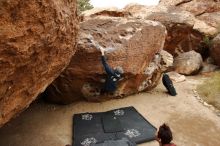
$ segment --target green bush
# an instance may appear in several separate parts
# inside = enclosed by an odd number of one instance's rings
[[[79,14],[84,11],[87,10],[91,9],[94,7],[90,4],[90,0],[77,0],[77,4],[78,14]]]
[[[203,39],[203,43],[207,46],[205,47],[211,48],[212,46],[212,42],[211,38],[210,38],[207,36],[206,35]]]

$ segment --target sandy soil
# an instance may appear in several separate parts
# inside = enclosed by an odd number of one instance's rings
[[[72,135],[71,131],[72,127],[72,115],[76,113],[87,112],[95,112],[104,111],[127,106],[133,106],[146,118],[154,125],[157,127],[165,122],[170,125],[174,135],[174,142],[180,146],[220,146],[220,117],[214,112],[198,101],[193,91],[199,83],[203,80],[199,77],[188,77],[185,82],[175,84],[179,96],[173,97],[166,94],[165,89],[161,84],[151,92],[138,94],[139,95],[130,96],[124,99],[113,100],[102,103],[97,103],[79,102],[65,106],[60,106],[47,104],[41,101],[38,101],[34,103],[18,117],[0,129],[0,146],[64,146],[72,143],[71,139]],[[148,143],[141,144],[140,146],[158,146],[157,142],[153,141]]]

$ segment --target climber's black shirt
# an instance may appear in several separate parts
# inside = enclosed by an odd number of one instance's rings
[[[103,92],[111,92],[115,91],[117,87],[117,83],[120,78],[121,78],[121,74],[115,70],[114,70],[111,68],[109,66],[106,61],[106,58],[103,56],[101,56],[102,63],[107,74],[107,76],[104,86],[103,90],[105,91]]]

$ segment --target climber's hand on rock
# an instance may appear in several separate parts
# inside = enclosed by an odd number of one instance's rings
[[[104,55],[105,49],[102,47],[100,47],[100,50],[103,57]]]

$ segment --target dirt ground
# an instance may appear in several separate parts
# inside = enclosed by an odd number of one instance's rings
[[[198,101],[193,90],[204,80],[200,77],[187,77],[187,80],[181,83],[175,83],[175,85],[178,95],[173,97],[166,94],[165,89],[161,84],[151,92],[130,96],[124,99],[120,99],[99,103],[78,102],[70,105],[64,106],[53,105],[47,104],[40,100],[34,103],[25,111],[22,114],[0,129],[0,146],[64,146],[72,143],[71,136],[72,138],[72,115],[76,113],[87,112],[99,112],[127,106],[133,106],[147,119],[154,125],[157,127],[163,123],[168,123],[173,131],[174,137],[174,142],[179,146],[220,146],[220,117],[215,112]],[[153,141],[148,143],[141,144],[140,146],[158,146],[157,142]]]

